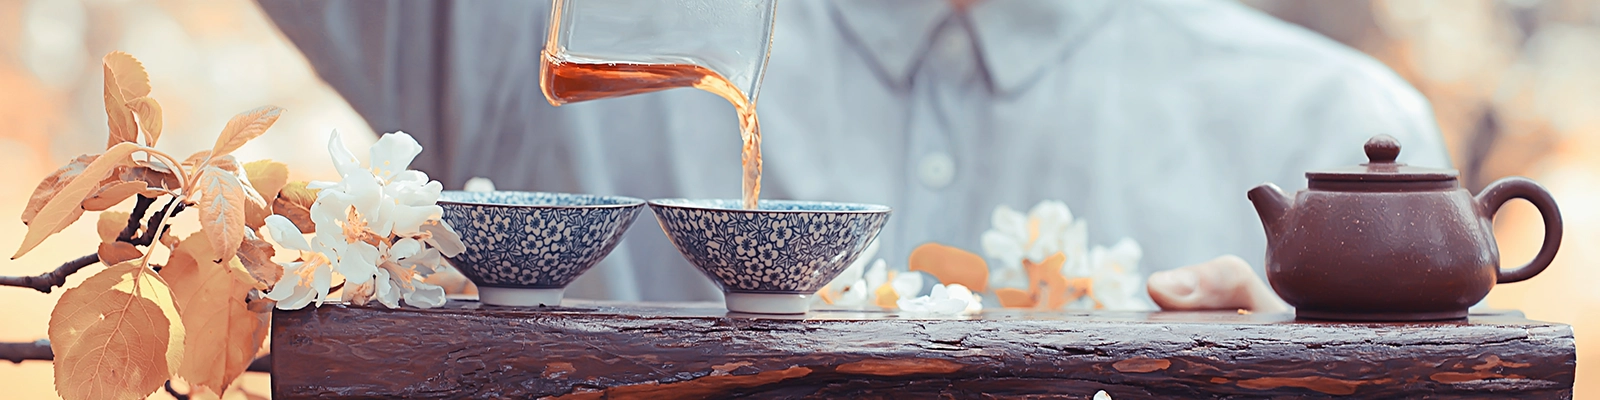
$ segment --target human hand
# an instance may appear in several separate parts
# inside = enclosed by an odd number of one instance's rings
[[[1155,273],[1148,278],[1147,291],[1154,302],[1164,310],[1171,311],[1221,310],[1245,309],[1255,312],[1285,312],[1288,308],[1253,270],[1247,262],[1237,256],[1225,255],[1203,263]]]

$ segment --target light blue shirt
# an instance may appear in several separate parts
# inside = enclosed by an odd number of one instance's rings
[[[945,1],[785,0],[779,3],[770,62],[759,100],[765,155],[764,198],[879,203],[895,208],[878,254],[901,270],[912,247],[934,241],[982,253],[979,239],[1000,204],[1024,211],[1041,200],[1061,200],[1088,222],[1091,245],[1110,245],[1127,236],[1144,247],[1143,272],[1150,273],[1235,253],[1261,268],[1265,237],[1245,191],[1267,180],[1291,190],[1305,186],[1303,171],[1365,162],[1361,144],[1379,132],[1397,136],[1404,147],[1399,161],[1431,167],[1451,167],[1428,103],[1398,76],[1373,59],[1323,37],[1228,0],[1035,1],[990,0],[960,13]],[[473,176],[489,177],[502,189],[614,194],[641,197],[738,198],[740,188],[740,142],[734,110],[720,97],[690,89],[550,107],[540,93],[538,65],[549,5],[539,1],[405,2],[267,2],[261,4],[325,78],[379,131],[407,130],[426,147],[415,165],[454,189]],[[612,255],[569,287],[569,297],[633,300],[716,300],[721,295],[670,246],[651,215],[643,215]]]

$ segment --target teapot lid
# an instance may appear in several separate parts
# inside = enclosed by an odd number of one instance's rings
[[[1457,179],[1457,171],[1452,169],[1443,169],[1411,166],[1395,162],[1400,151],[1400,145],[1395,137],[1385,134],[1380,134],[1369,139],[1364,147],[1369,162],[1354,166],[1350,166],[1318,171],[1307,172],[1306,177],[1313,181],[1362,181],[1385,182],[1410,182],[1453,181]]]

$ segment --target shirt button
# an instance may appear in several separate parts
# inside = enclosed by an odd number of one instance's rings
[[[919,176],[923,184],[933,189],[939,189],[949,185],[952,181],[954,177],[954,161],[947,153],[937,152],[926,155],[922,158],[919,167]]]

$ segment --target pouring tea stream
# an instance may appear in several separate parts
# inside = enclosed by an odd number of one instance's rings
[[[762,161],[760,150],[761,134],[755,107],[769,52],[776,0],[671,0],[642,2],[627,0],[557,0],[553,5],[547,42],[541,56],[541,88],[550,104],[558,106],[568,103],[641,94],[676,88],[692,87],[716,94],[729,101],[737,110],[742,144],[742,193],[744,209],[756,209],[759,196]]]

